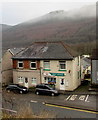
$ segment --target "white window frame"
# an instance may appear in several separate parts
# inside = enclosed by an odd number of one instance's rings
[[[59,70],[66,70],[67,69],[66,62],[67,61],[59,61]],[[65,69],[61,69],[61,68],[60,64],[61,66],[60,62],[64,62],[62,63],[65,64]]]
[[[18,77],[18,83],[24,83],[24,77]]]
[[[49,60],[45,60],[44,59],[43,64],[44,69],[50,69],[50,61]],[[45,63],[49,63],[49,67],[45,68]]]
[[[37,66],[36,61],[30,61],[30,69],[37,69]],[[35,63],[36,67],[32,67],[31,64],[34,63]]]
[[[37,83],[37,79],[32,77],[31,80],[31,84],[36,85]],[[34,80],[34,84],[33,82]],[[35,81],[36,81],[36,82],[35,83]]]
[[[18,60],[18,68],[22,68],[24,67],[24,65],[23,61],[22,60]],[[22,63],[23,65],[23,67],[20,67],[19,64],[20,63]]]

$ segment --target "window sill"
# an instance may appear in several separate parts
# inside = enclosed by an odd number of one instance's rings
[[[66,70],[58,70],[61,71],[68,71]]]
[[[42,69],[45,71],[52,71],[49,69]]]
[[[30,70],[37,70],[37,68],[30,68]]]

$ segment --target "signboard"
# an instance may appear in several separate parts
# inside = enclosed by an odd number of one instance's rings
[[[63,73],[49,73],[53,76],[65,76],[65,74]]]

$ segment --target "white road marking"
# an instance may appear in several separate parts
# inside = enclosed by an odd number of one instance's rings
[[[32,101],[30,102],[36,103],[39,101],[30,100]]]
[[[68,99],[74,101],[76,99],[77,95],[72,95],[70,99]]]
[[[79,100],[80,100],[84,101],[85,97],[85,95],[81,95],[79,98]]]
[[[70,94],[65,100],[67,101],[71,96]]]
[[[88,94],[85,100],[85,102],[91,102],[87,100],[89,99],[88,98],[89,96]]]
[[[17,111],[8,109],[2,108],[0,108],[1,109],[3,110],[12,112],[17,113]]]

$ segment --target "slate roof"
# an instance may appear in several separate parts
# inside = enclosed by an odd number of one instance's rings
[[[12,48],[8,50],[14,55],[18,53],[19,52],[25,48]]]
[[[19,53],[12,57],[14,59],[58,59],[71,60],[75,57],[79,55],[78,54],[72,50],[69,46],[61,42],[36,42],[34,43],[30,46],[19,52]]]
[[[91,60],[85,57],[83,58],[81,58],[89,64],[91,64]]]

